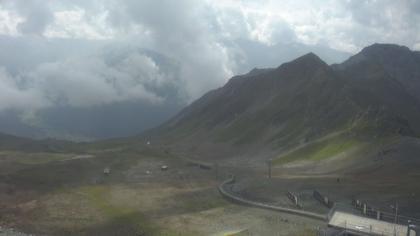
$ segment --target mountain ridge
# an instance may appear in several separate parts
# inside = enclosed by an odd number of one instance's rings
[[[417,54],[404,47],[379,44],[373,44],[341,64],[329,66],[313,53],[309,53],[283,64],[276,68],[251,71],[247,74],[233,77],[224,86],[209,92],[176,115],[166,123],[148,133],[144,136],[176,149],[183,149],[187,152],[191,151],[197,155],[214,148],[229,151],[223,152],[215,152],[208,157],[233,155],[240,156],[264,154],[267,158],[297,145],[322,137],[331,133],[345,131],[353,135],[366,138],[380,136],[393,136],[397,135],[420,137],[420,109],[419,102],[406,83],[402,81],[403,77],[393,72],[396,68],[383,68],[390,65],[371,55],[370,51],[401,53],[403,58],[416,57]],[[416,69],[409,67],[415,73]]]

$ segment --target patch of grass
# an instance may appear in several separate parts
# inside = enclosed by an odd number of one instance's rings
[[[32,165],[41,164],[45,164],[54,161],[59,161],[68,159],[74,156],[73,154],[53,153],[44,152],[34,153],[29,153],[13,151],[4,151],[0,152],[0,158],[2,159],[6,159],[13,162],[20,164]]]
[[[92,205],[98,209],[103,212],[104,216],[108,219],[107,223],[101,226],[93,229],[94,231],[101,230],[122,232],[132,233],[140,235],[153,235],[158,231],[157,227],[152,224],[147,217],[140,212],[135,209],[127,207],[117,206],[113,205],[108,199],[110,190],[108,186],[90,186],[81,188],[81,192],[88,197]]]
[[[87,196],[90,201],[92,204],[94,206],[103,212],[107,217],[111,218],[132,213],[133,211],[132,209],[126,208],[116,207],[114,206],[107,200],[109,191],[110,191],[108,187],[104,186],[96,185],[98,186],[93,186],[85,187],[81,188],[81,192],[86,196]]]
[[[215,208],[222,207],[228,205],[228,202],[222,198],[218,196],[215,196],[211,195],[210,197],[202,196],[197,196],[189,198],[191,199],[180,201],[180,206],[184,211],[189,212],[196,212],[203,211]]]
[[[226,236],[244,236],[252,234],[248,231],[250,230],[244,229],[246,230],[242,230],[235,232],[227,232],[222,235]]]
[[[106,218],[105,222],[99,225],[93,225],[90,227],[83,230],[83,232],[87,232],[87,235],[157,235],[162,236],[197,235],[197,233],[190,232],[183,228],[181,232],[176,229],[172,229],[170,225],[162,225],[154,221],[151,217],[146,215],[135,207],[130,207],[130,204],[125,204],[121,205],[117,203],[112,203],[110,194],[112,190],[112,186],[100,185],[95,186],[86,186],[79,189],[80,192],[88,198],[93,206],[101,211]],[[210,199],[202,199],[192,197],[190,201],[179,201],[178,206],[188,211],[198,211],[220,206],[223,199],[216,199],[213,201],[206,201]]]
[[[284,164],[289,163],[294,161],[303,160],[320,161],[337,155],[358,146],[360,146],[364,143],[353,137],[348,137],[345,135],[340,135],[342,136],[335,137],[318,142],[316,141],[285,155],[281,156],[274,160],[274,164]]]
[[[310,160],[322,160],[333,156],[341,153],[353,147],[357,146],[361,144],[362,143],[355,139],[350,139],[346,140],[332,140],[332,142],[328,142],[325,146],[321,148],[311,156]]]
[[[313,229],[306,228],[302,229],[302,231],[297,233],[296,235],[301,236],[314,236],[318,235],[316,230],[314,229]]]

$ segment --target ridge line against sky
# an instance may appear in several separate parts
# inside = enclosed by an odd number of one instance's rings
[[[233,75],[246,72],[254,67],[273,67],[309,51],[314,51],[329,63],[340,62],[369,44],[383,42],[405,45],[416,51],[420,48],[420,1],[410,0],[395,1],[387,0],[328,0],[272,1],[250,0],[201,1],[193,0],[121,0],[0,0],[0,48],[3,52],[0,58],[0,111],[11,110],[21,110],[31,114],[37,110],[58,106],[87,107],[139,100],[157,106],[170,100],[182,104],[190,102],[209,90],[222,85]]]

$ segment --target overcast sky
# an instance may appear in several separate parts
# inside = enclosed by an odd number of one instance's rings
[[[136,100],[158,105],[173,99],[186,104],[211,89],[222,85],[232,76],[256,66],[269,66],[278,65],[296,54],[291,49],[305,46],[332,52],[324,57],[329,63],[341,61],[346,53],[355,53],[362,48],[375,42],[385,42],[405,45],[415,50],[420,49],[420,0],[291,0],[287,1],[241,0],[38,0],[0,0],[0,111],[11,109],[15,110],[30,111],[57,106],[87,107]],[[275,61],[265,62],[264,57],[274,48],[278,49],[278,57],[272,57]]]

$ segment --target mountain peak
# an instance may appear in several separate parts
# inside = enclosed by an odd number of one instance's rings
[[[296,64],[304,66],[306,65],[307,66],[327,66],[327,65],[322,59],[312,52],[310,52],[290,62],[290,64]]]
[[[408,47],[394,44],[382,44],[376,43],[372,45],[364,48],[360,53],[368,57],[391,57],[408,54],[412,52],[411,51]]]
[[[296,62],[312,62],[326,64],[323,60],[314,53],[312,52],[310,52],[294,60]]]
[[[393,68],[398,65],[399,67],[409,64],[413,63],[413,59],[414,52],[409,49],[408,47],[394,44],[386,44],[376,43],[364,48],[357,54],[351,57],[340,65],[335,66],[335,68],[341,69],[345,68],[349,66],[356,65],[362,63],[375,63],[385,68]]]
[[[383,52],[387,51],[388,52],[393,52],[391,51],[398,52],[410,52],[410,50],[408,47],[400,45],[394,44],[389,44],[375,43],[371,45],[366,47],[362,50],[362,53],[367,53],[378,52],[382,51]]]
[[[320,68],[324,68],[328,67],[328,65],[314,53],[310,52],[290,62],[284,64],[279,67],[278,69],[294,69],[300,71],[312,71],[316,70]]]
[[[272,70],[271,68],[255,68],[253,69],[245,75],[250,76],[254,76],[262,74],[266,72],[268,72]]]

